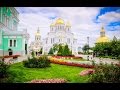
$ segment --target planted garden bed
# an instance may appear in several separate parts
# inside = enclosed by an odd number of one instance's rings
[[[27,83],[66,83],[68,81],[65,79],[41,79],[39,80],[33,80]]]
[[[56,58],[51,57],[50,60],[51,63],[60,64],[61,65],[74,66],[88,68],[94,68],[94,65],[85,63],[82,63],[86,61],[84,61],[80,63],[81,62],[76,62],[64,60]]]

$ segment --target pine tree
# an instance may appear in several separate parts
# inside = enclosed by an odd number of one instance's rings
[[[59,47],[57,55],[59,55],[63,56],[63,47],[60,43],[59,46]]]
[[[53,54],[53,49],[51,47],[50,50],[48,54]]]
[[[68,56],[71,55],[70,49],[69,48],[67,44],[64,46],[64,54],[63,52],[64,56]]]

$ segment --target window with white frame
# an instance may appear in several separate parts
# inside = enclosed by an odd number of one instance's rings
[[[52,37],[51,39],[51,44],[52,42]]]
[[[60,43],[60,38],[59,41]]]
[[[12,47],[12,41],[11,39],[9,43],[10,47]]]
[[[54,42],[54,37],[53,39],[53,44]]]
[[[10,39],[9,42],[9,47],[17,47],[17,41],[14,39]]]
[[[14,40],[14,47],[16,47],[16,40]]]

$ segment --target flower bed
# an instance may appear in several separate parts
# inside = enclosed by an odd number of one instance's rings
[[[74,62],[70,61],[62,60],[55,58],[50,58],[50,62],[53,63],[63,65],[74,66],[87,68],[94,68],[94,66],[92,65],[81,63]]]
[[[95,71],[94,69],[87,69],[89,70],[85,70],[81,71],[79,75],[82,76],[93,74]]]
[[[33,80],[29,82],[31,83],[64,83],[68,82],[64,79],[41,79],[39,80]]]
[[[79,56],[75,57],[77,56],[52,56],[52,57],[60,59],[61,58],[72,59],[70,58],[75,59],[84,59],[81,57],[77,57]]]
[[[120,63],[116,64],[115,65],[120,67]]]
[[[9,58],[13,57],[13,59],[21,56],[19,55],[11,55],[9,56],[7,55],[2,58]]]

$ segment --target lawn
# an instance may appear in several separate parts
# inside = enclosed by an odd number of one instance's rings
[[[88,76],[79,76],[79,74],[81,71],[86,69],[87,68],[82,68],[78,67],[68,66],[55,64],[51,64],[51,67],[45,68],[38,68],[40,69],[36,68],[27,68],[23,66],[22,61],[21,63],[17,63],[10,66],[10,71],[14,72],[15,76],[15,81],[23,83],[26,82],[30,81],[34,79],[45,79],[60,78],[65,78],[68,82],[69,83],[86,83],[88,80]]]

